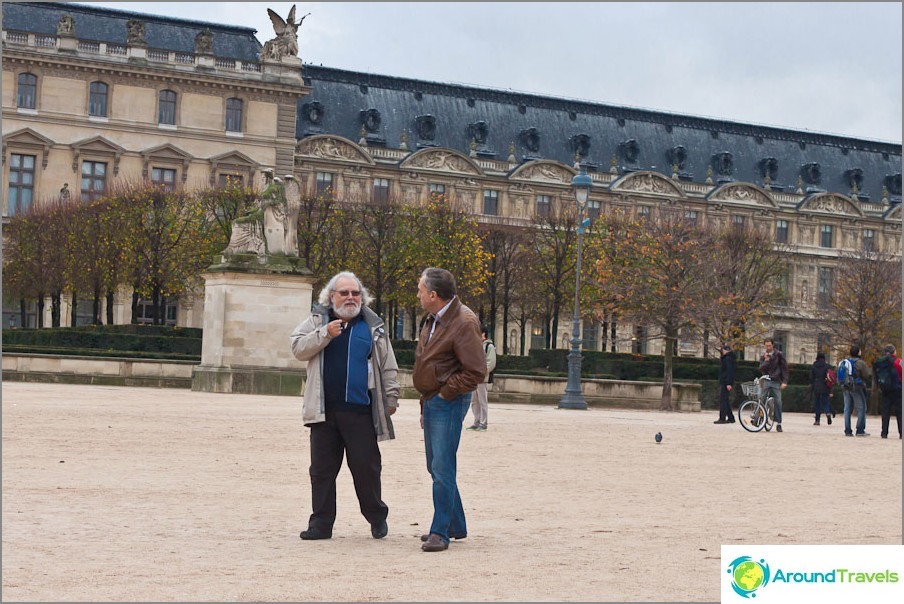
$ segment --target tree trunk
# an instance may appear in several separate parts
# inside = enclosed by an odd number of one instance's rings
[[[71,297],[71,302],[70,323],[71,327],[75,327],[77,323],[78,300],[76,291],[73,291]]]
[[[664,367],[662,397],[660,410],[669,411],[673,411],[672,400],[672,376],[674,349],[677,342],[677,335],[666,335],[665,340]]]
[[[27,307],[27,303],[25,298],[20,298],[20,325],[23,329],[28,327]]]
[[[106,293],[106,317],[107,325],[113,325],[114,321],[114,314],[113,310],[114,302],[114,292],[111,290]]]
[[[508,336],[509,324],[509,303],[507,299],[503,303],[503,354],[506,355],[510,354],[509,347],[509,340]]]
[[[140,297],[136,290],[133,290],[132,296],[131,309],[131,315],[130,324],[138,324],[138,311],[139,301]]]
[[[45,294],[42,292],[40,292],[37,297],[36,310],[36,327],[40,329],[44,327],[44,315],[45,301],[44,303]]]

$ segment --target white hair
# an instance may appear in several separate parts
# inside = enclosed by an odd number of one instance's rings
[[[346,278],[355,280],[361,293],[361,300],[362,306],[369,306],[372,301],[372,297],[366,287],[364,287],[360,280],[354,273],[347,271],[342,271],[333,276],[320,292],[318,300],[321,305],[326,308],[332,308],[330,293],[335,290],[335,286],[339,279]]]

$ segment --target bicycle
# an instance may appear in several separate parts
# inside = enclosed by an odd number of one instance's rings
[[[751,382],[746,382],[741,384],[744,395],[752,398],[742,403],[738,411],[738,416],[742,427],[749,432],[757,432],[762,430],[771,431],[775,421],[774,415],[775,405],[775,400],[773,396],[767,397],[764,403],[760,401],[761,391],[760,382],[765,377],[760,377]]]

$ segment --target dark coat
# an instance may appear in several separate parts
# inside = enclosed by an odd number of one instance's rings
[[[825,380],[826,374],[830,366],[824,359],[819,359],[812,364],[810,375],[810,380],[814,394],[826,394],[830,393],[830,389],[827,386]]]
[[[719,385],[733,385],[735,380],[736,360],[736,355],[734,351],[730,351],[721,356],[719,371]]]

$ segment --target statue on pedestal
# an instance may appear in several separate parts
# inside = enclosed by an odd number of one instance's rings
[[[300,187],[293,175],[287,175],[282,179],[274,177],[272,168],[262,171],[265,185],[258,201],[253,209],[233,222],[231,239],[223,254],[255,254],[261,256],[276,255],[297,256],[297,224],[301,203]]]
[[[261,59],[280,60],[283,56],[297,57],[298,51],[298,40],[297,31],[303,21],[310,13],[303,16],[298,22],[294,21],[296,8],[294,4],[288,15],[287,20],[283,20],[278,14],[268,8],[267,11],[273,25],[277,37],[266,42],[261,52]]]

